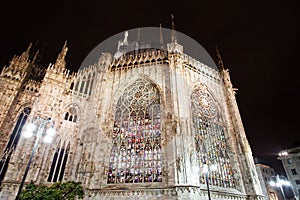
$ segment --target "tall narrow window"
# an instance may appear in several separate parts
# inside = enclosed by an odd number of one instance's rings
[[[86,85],[86,80],[87,82],[86,76],[83,76],[82,80],[81,81],[81,86],[79,92],[82,93],[84,92],[84,89]]]
[[[89,95],[91,95],[93,87],[95,75],[95,71],[92,75],[91,80],[90,84],[91,82],[89,90]]]
[[[161,146],[161,116],[160,96],[158,91],[154,85],[142,79],[138,79],[136,82],[128,87],[118,101],[116,108],[114,119],[114,124],[112,138],[112,147],[110,157],[107,184],[129,183],[141,183],[162,182],[162,169]]]
[[[226,142],[224,124],[216,102],[208,91],[205,85],[199,85],[194,88],[191,97],[192,106],[193,124],[193,128],[195,140],[196,153],[197,161],[196,165],[198,165],[200,169],[203,169],[204,164],[209,165],[207,166],[216,165],[218,170],[209,172],[210,184],[217,186],[235,188],[235,183],[233,177],[233,173],[229,157],[227,152],[228,150]],[[205,178],[204,174],[200,173],[200,183],[205,183]]]
[[[72,82],[70,86],[70,90],[73,90],[74,86],[74,82]]]
[[[49,182],[53,182],[62,181],[64,174],[68,157],[69,150],[70,148],[70,144],[66,145],[66,144],[64,141],[63,143],[59,142],[55,152],[54,155],[52,164],[50,170],[49,175],[47,181]]]
[[[15,126],[7,144],[7,145],[0,161],[0,181],[1,183],[3,179],[7,170],[11,155],[14,149],[15,149],[18,142],[19,141],[22,129],[26,121],[29,114],[30,114],[31,108],[27,107],[25,108],[24,108],[22,112],[19,116]]]
[[[86,82],[86,85],[84,90],[84,94],[88,94],[89,86],[91,80],[91,76],[89,73],[88,78]]]

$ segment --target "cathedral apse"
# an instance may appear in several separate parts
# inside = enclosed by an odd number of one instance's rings
[[[34,140],[25,138],[22,134],[27,124],[38,117],[52,120],[56,133],[53,141],[48,144],[40,142],[27,176],[25,183],[33,182],[40,184],[72,180],[82,182],[86,194],[85,199],[193,199],[207,199],[209,194],[214,199],[263,199],[254,164],[251,149],[248,143],[236,102],[235,94],[230,77],[218,52],[217,64],[199,43],[186,35],[175,30],[174,25],[172,29],[149,27],[133,29],[112,36],[94,48],[82,63],[80,69],[75,73],[71,73],[65,61],[68,48],[65,43],[55,62],[44,68],[38,64],[30,47],[19,56],[14,56],[8,66],[3,68],[0,78],[1,86],[0,128],[2,136],[1,145],[2,159],[0,163],[1,171],[1,194],[7,199],[14,199],[33,146]]]

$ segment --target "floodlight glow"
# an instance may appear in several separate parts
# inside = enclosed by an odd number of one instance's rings
[[[54,128],[49,128],[48,130],[47,128],[46,134],[50,136],[54,136],[56,132]]]
[[[27,130],[23,132],[23,136],[26,138],[29,138],[33,136],[33,132],[28,130]]]
[[[43,138],[43,142],[46,143],[51,143],[53,139],[51,136],[47,135]]]
[[[269,184],[273,187],[277,184],[273,181],[270,181]]]
[[[277,187],[281,187],[283,185],[279,182],[276,182],[275,185]]]
[[[26,126],[26,130],[30,131],[34,131],[36,129],[36,125],[32,123],[30,123]]]
[[[201,171],[205,174],[208,173],[208,165],[206,164],[203,165],[203,170]]]
[[[288,181],[286,181],[285,180],[284,185],[289,186],[292,184]]]

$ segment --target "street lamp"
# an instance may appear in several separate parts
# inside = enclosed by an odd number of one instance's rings
[[[210,191],[209,184],[209,180],[208,176],[210,172],[217,171],[217,165],[215,164],[210,165],[210,166],[207,164],[203,164],[202,172],[205,176],[205,180],[207,188],[208,194],[208,199],[211,200]],[[199,172],[199,168],[195,166],[196,167],[193,167],[194,170]]]
[[[19,188],[17,195],[15,199],[18,200],[19,200],[20,195],[23,187],[33,158],[39,142],[40,138],[43,136],[44,130],[47,124],[50,124],[50,128],[47,129],[45,135],[44,133],[43,141],[44,143],[48,143],[52,142],[52,140],[55,134],[55,129],[53,128],[54,124],[51,118],[45,119],[38,117],[34,119],[32,123],[27,124],[26,128],[25,126],[25,130],[22,134],[25,138],[29,138],[33,136],[34,134],[35,129],[36,131],[37,125],[35,124],[39,124],[38,130],[37,130],[35,142],[26,168],[21,182]]]
[[[211,164],[213,165],[209,166],[206,164],[204,164],[203,167],[202,173],[205,174],[205,179],[207,187],[208,195],[208,199],[211,200],[210,191],[209,184],[209,180],[208,176],[210,172],[218,170],[217,169],[217,165],[215,164]]]
[[[291,186],[291,183],[289,181],[288,182],[284,176],[275,175],[277,176],[274,176],[270,177],[276,180],[272,180],[268,183],[273,187],[279,187],[281,191],[282,195],[284,199],[285,200],[286,200],[286,199],[282,185],[283,186]]]

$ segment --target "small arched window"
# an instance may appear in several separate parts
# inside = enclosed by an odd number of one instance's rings
[[[70,107],[66,113],[64,115],[64,120],[76,123],[78,117],[77,116],[77,111],[74,107]]]

